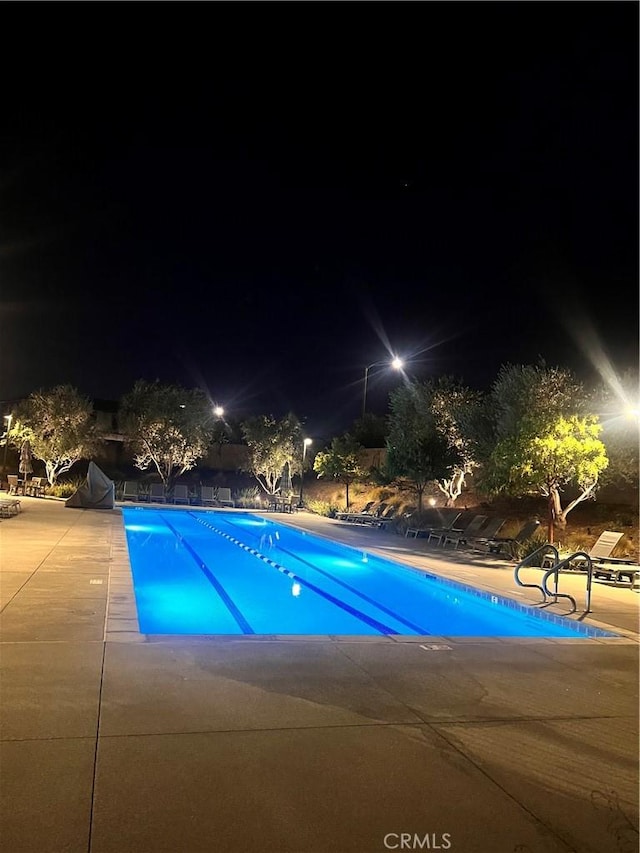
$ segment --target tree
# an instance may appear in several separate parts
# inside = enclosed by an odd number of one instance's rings
[[[422,511],[424,491],[429,483],[445,478],[461,460],[457,451],[449,445],[447,438],[443,431],[438,429],[432,408],[432,386],[425,383],[410,383],[394,390],[390,396],[389,432],[387,438],[386,473],[397,481],[399,486],[407,489],[417,495],[418,511]]]
[[[206,395],[198,389],[189,390],[178,386],[138,380],[131,391],[121,400],[121,421],[124,434],[135,455],[135,466],[144,471],[153,464],[167,490],[171,489],[177,477],[194,467],[198,459],[206,454],[211,441],[214,419],[211,404]]]
[[[447,497],[446,506],[452,506],[460,495],[465,484],[465,479],[477,466],[477,462],[473,440],[465,430],[466,419],[479,405],[480,395],[452,377],[444,376],[432,383],[426,384],[431,396],[430,408],[437,431],[445,438],[449,452],[453,460],[447,475],[437,480],[438,489]]]
[[[388,428],[386,418],[383,416],[368,412],[354,422],[350,432],[359,444],[366,448],[380,448],[384,447]]]
[[[343,436],[334,438],[328,450],[317,453],[313,467],[318,476],[331,478],[345,485],[346,493],[346,509],[349,510],[349,486],[366,475],[366,469],[364,465],[363,456],[364,449],[351,434],[347,433]]]
[[[248,471],[254,476],[261,487],[267,494],[272,495],[277,493],[284,466],[288,463],[292,475],[301,472],[303,449],[302,430],[299,420],[291,413],[279,421],[271,415],[260,416],[249,419],[241,424],[243,436],[248,448]]]
[[[82,396],[78,390],[70,385],[59,385],[48,391],[42,390],[33,393],[18,407],[15,426],[12,430],[13,443],[20,445],[27,438],[30,442],[32,455],[45,463],[47,480],[52,486],[61,474],[66,473],[79,459],[91,457],[100,441],[93,422],[93,408],[89,399]]]
[[[514,494],[539,493],[548,499],[548,540],[553,543],[555,525],[564,530],[569,512],[585,499],[594,498],[600,474],[608,465],[605,445],[598,439],[602,428],[596,415],[583,414],[587,400],[582,387],[568,370],[547,367],[542,363],[536,367],[507,365],[502,367],[487,399],[488,410],[493,416],[494,447],[485,461],[483,484],[488,491]],[[576,487],[579,493],[563,510],[561,493],[568,484]]]

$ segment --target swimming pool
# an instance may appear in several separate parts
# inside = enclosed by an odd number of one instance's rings
[[[150,509],[122,508],[134,584],[140,631],[147,634],[292,635],[374,635],[560,637],[614,636],[603,631],[516,607],[507,607],[495,596],[477,594],[460,584],[405,567],[376,556],[246,512]]]

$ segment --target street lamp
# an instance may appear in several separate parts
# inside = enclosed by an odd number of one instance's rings
[[[213,411],[216,416],[217,417],[222,418],[224,414],[224,409],[223,407],[218,405],[219,406],[215,406]]]
[[[364,378],[363,403],[362,406],[362,416],[364,419],[366,408],[366,400],[369,369],[375,366],[391,364],[389,365],[397,370],[403,369],[403,360],[396,356],[390,363],[388,360],[377,361],[365,367]]]
[[[302,461],[301,476],[300,493],[298,507],[301,508],[303,507],[303,486],[304,470],[307,447],[312,444],[312,438],[303,438],[303,448]]]
[[[7,426],[5,436],[5,443],[3,460],[2,477],[4,481],[6,473],[6,465],[9,435],[11,427],[12,419],[12,414],[4,415],[4,420],[7,421]]]

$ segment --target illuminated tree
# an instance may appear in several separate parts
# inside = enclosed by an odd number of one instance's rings
[[[319,477],[331,478],[345,485],[346,495],[346,509],[349,510],[349,485],[367,475],[367,470],[364,464],[364,448],[352,435],[348,433],[341,437],[333,438],[329,450],[317,452],[313,468]]]
[[[19,446],[26,438],[30,441],[32,456],[45,462],[46,475],[49,484],[53,485],[61,474],[66,473],[79,459],[88,458],[95,452],[100,440],[93,423],[93,409],[90,400],[82,396],[77,389],[69,385],[59,385],[48,391],[40,390],[31,394],[18,408],[16,415],[16,423],[12,431],[13,443]]]
[[[608,463],[605,446],[599,438],[602,429],[597,416],[583,413],[588,401],[581,386],[567,370],[546,367],[543,362],[538,367],[503,365],[486,401],[489,416],[485,418],[485,425],[491,417],[494,440],[493,448],[484,461],[483,485],[488,491],[514,494],[539,493],[548,499],[548,539],[553,542],[554,526],[565,529],[569,512],[585,499],[594,498],[600,475]],[[565,487],[570,485],[577,489],[578,495],[563,508],[561,495]],[[486,440],[477,446],[489,446]]]
[[[139,380],[131,391],[121,400],[121,426],[128,444],[134,450],[136,467],[144,471],[153,465],[160,476],[165,487],[170,491],[176,478],[194,467],[198,459],[206,455],[211,442],[214,420],[210,402],[206,395],[198,389],[187,390],[179,386]]]
[[[445,475],[436,480],[439,489],[446,497],[446,506],[453,506],[465,485],[465,479],[477,466],[475,447],[472,439],[465,430],[466,419],[476,410],[480,403],[480,395],[453,378],[444,376],[432,383],[427,383],[426,390],[430,398],[429,406],[437,432],[445,438],[451,462]]]
[[[448,411],[443,400],[439,397],[434,404],[434,385],[427,383],[413,383],[395,389],[390,396],[389,432],[387,438],[387,454],[385,473],[396,481],[398,485],[416,495],[419,513],[422,509],[424,492],[428,484],[435,481],[448,498],[447,504],[451,506],[456,498],[454,484],[455,472],[464,468],[464,460],[453,439],[453,421],[444,417]],[[464,477],[455,480],[459,486]],[[444,395],[444,384],[439,392]]]
[[[254,476],[263,490],[270,495],[276,494],[285,464],[289,464],[290,474],[300,473],[303,453],[303,443],[301,425],[295,415],[290,414],[281,420],[277,420],[271,415],[260,416],[249,419],[241,424],[242,433],[248,448],[247,470]]]

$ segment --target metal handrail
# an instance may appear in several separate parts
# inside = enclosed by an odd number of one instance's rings
[[[519,572],[521,568],[526,566],[531,559],[544,550],[545,554],[548,550],[552,550],[555,555],[555,561],[557,562],[559,558],[559,554],[557,548],[549,543],[546,543],[535,550],[517,565],[514,571],[514,579],[517,585],[521,587],[528,587],[538,589],[542,593],[543,599],[542,603],[547,602],[547,597],[550,593],[544,587],[537,584],[525,583],[519,579]],[[556,579],[556,592],[557,590],[557,577]]]
[[[558,586],[558,577],[560,569],[568,565],[577,557],[584,558],[587,564],[587,579],[585,609],[585,613],[591,613],[591,595],[593,568],[593,563],[591,557],[585,551],[578,551],[558,562],[558,556],[557,555],[555,565],[544,573],[542,583],[546,594],[555,596],[556,600],[560,597],[568,598],[573,604],[573,612],[577,611],[577,604],[574,598],[567,594],[562,594],[557,592]],[[551,593],[547,588],[547,578],[553,574],[555,575],[555,592]]]

